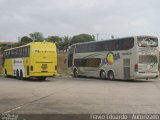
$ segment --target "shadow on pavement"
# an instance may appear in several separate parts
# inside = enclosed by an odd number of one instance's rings
[[[134,80],[134,79],[129,80],[117,79],[113,80],[105,79],[105,80],[93,77],[80,76],[76,78],[73,77],[73,79],[76,79],[81,80],[81,78],[83,78],[82,81],[86,81],[83,79],[91,80],[95,80],[106,81],[119,82],[124,82],[137,83],[150,82],[156,82],[152,79],[148,80],[143,79],[145,80],[140,79],[138,80],[139,79]]]

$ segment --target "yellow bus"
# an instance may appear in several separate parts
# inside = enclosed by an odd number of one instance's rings
[[[14,48],[9,49],[4,51],[4,56],[3,54],[4,59],[3,64],[3,70],[5,75],[8,76],[14,76],[18,79],[22,80],[24,78],[28,78],[35,77],[39,79],[40,80],[44,80],[49,76],[55,76],[57,73],[57,59],[56,46],[54,43],[46,42],[33,42],[26,45]]]

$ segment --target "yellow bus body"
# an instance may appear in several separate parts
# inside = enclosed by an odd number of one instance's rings
[[[55,76],[57,73],[57,59],[56,46],[54,43],[46,42],[33,42],[26,45],[10,49],[4,51],[4,68],[3,70],[6,75],[26,78],[33,77],[42,77]]]

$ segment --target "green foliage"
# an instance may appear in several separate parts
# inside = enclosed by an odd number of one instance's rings
[[[25,45],[25,43],[23,43],[19,41],[19,42],[12,45],[12,47],[17,47],[23,45]]]
[[[33,40],[27,36],[25,36],[21,38],[20,42],[26,44],[31,43],[29,42],[33,42]]]
[[[55,43],[58,49],[60,50],[61,46],[60,45],[62,41],[62,38],[58,36],[51,36],[46,39],[47,42],[51,42]]]
[[[23,45],[25,45],[33,41],[32,39],[27,36],[25,36],[21,38],[19,42],[14,44],[12,47],[17,47]]]
[[[44,40],[43,34],[39,32],[33,32],[35,33],[31,33],[29,34],[31,38],[34,42],[43,42]]]
[[[0,45],[0,49],[1,47],[0,51],[2,51],[2,52],[6,49],[13,47],[22,46],[20,45],[25,45],[31,42],[43,42],[45,40],[48,42],[52,42],[56,44],[57,45],[57,49],[61,51],[61,50],[63,51],[67,51],[68,47],[73,44],[76,43],[84,42],[95,41],[95,37],[93,35],[85,34],[81,34],[73,36],[72,38],[68,36],[61,37],[57,36],[49,36],[48,38],[44,38],[42,33],[38,32],[33,32],[35,33],[30,33],[28,38],[28,36],[23,36],[19,41],[19,42],[12,45]]]
[[[11,48],[11,45],[4,44],[0,44],[0,53],[3,53],[4,50]]]
[[[58,36],[51,36],[47,38],[46,41],[48,42],[52,42],[56,44],[58,49],[60,50],[64,50],[63,51],[68,49],[68,47],[70,44],[71,38],[67,36],[62,37],[62,38]]]
[[[77,35],[73,36],[73,37],[70,43],[71,44],[79,43],[84,42],[95,41],[95,37],[93,35],[85,34],[79,34],[81,35]]]
[[[50,36],[45,40],[48,42],[60,43],[62,40],[62,38],[58,36]]]
[[[60,44],[59,42],[60,50],[64,50],[62,51],[66,50],[66,52],[70,44],[71,40],[71,38],[67,36],[65,36],[62,38],[62,42]]]

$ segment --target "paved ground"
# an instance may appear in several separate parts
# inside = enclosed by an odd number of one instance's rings
[[[23,114],[21,113],[29,114],[27,113],[42,114],[40,113],[47,114],[53,113],[56,114],[61,114],[96,113],[160,113],[160,79],[156,80],[142,81],[116,81],[102,80],[90,78],[83,78],[61,77],[55,78],[49,78],[43,82],[38,81],[28,80],[23,81],[12,78],[0,78],[0,113],[16,113]]]

